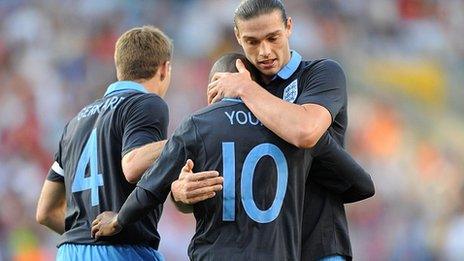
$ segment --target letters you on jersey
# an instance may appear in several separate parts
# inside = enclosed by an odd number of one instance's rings
[[[288,85],[284,90],[283,96],[283,100],[292,103],[296,100],[298,93],[298,86],[297,79],[296,79]]]
[[[236,123],[243,125],[247,124],[256,125],[260,124],[262,127],[262,123],[250,112],[247,112],[239,110],[240,111],[231,111],[227,112],[227,111],[224,112],[227,117],[229,120],[231,125],[233,125]]]

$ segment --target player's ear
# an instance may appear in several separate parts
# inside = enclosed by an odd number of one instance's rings
[[[166,61],[159,67],[160,79],[162,81],[169,76],[171,69],[171,65],[170,61]]]
[[[292,18],[290,17],[288,17],[286,23],[287,38],[288,36],[289,38],[292,33],[293,25]]]
[[[239,30],[236,25],[235,27],[234,25],[234,32],[237,40],[240,46],[242,46],[242,42],[240,36]]]

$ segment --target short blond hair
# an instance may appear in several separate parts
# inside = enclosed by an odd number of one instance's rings
[[[135,27],[125,33],[116,41],[114,58],[116,67],[117,76],[118,80],[148,80],[154,76],[159,66],[165,62],[171,60],[171,57],[173,48],[172,41],[158,28],[151,26]]]

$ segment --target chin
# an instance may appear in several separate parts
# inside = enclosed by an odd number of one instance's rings
[[[269,69],[271,70],[262,71],[261,73],[268,77],[272,77],[278,73],[278,70],[276,69]]]
[[[275,74],[276,74],[277,70],[275,69],[277,68],[265,69],[261,67],[257,66],[256,67],[259,71],[262,74],[267,76],[271,76]]]

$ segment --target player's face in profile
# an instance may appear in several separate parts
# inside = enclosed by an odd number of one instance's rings
[[[260,72],[266,76],[274,76],[283,66],[287,64],[290,58],[289,43],[289,38],[291,34],[292,24],[291,18],[288,18],[286,25],[282,20],[281,11],[277,10],[271,13],[260,15],[260,16],[247,20],[238,20],[235,32],[238,42],[242,47],[247,58]]]

